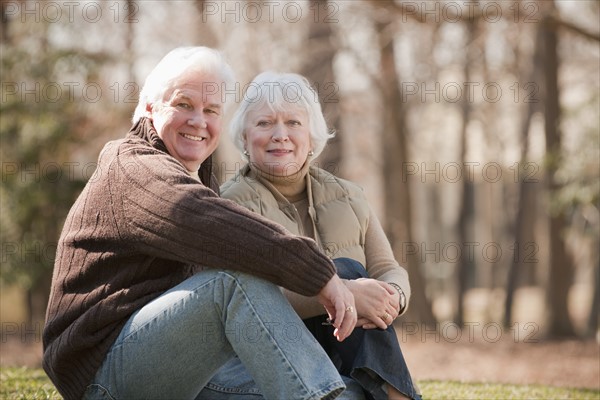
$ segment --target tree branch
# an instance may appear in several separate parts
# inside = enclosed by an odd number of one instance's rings
[[[600,33],[591,32],[584,28],[577,26],[571,22],[565,20],[556,15],[552,15],[548,18],[548,22],[551,28],[563,28],[567,30],[591,40],[600,41]]]

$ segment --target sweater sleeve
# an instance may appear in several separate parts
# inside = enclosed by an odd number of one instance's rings
[[[373,210],[371,209],[365,240],[366,267],[370,277],[376,279],[389,283],[394,283],[400,286],[406,297],[407,307],[410,298],[411,292],[407,270],[399,265],[394,256],[391,246],[379,221]]]
[[[221,198],[213,191],[189,176],[181,165],[172,157],[147,147],[123,147],[110,169],[110,194],[120,235],[125,242],[135,246],[144,254],[210,268],[236,270],[251,274],[305,295],[316,295],[335,273],[334,265],[319,249],[313,240],[292,235],[282,227],[228,200]]]

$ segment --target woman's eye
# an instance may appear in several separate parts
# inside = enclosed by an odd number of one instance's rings
[[[295,120],[292,120],[288,121],[288,124],[292,126],[300,126],[302,125],[300,121]]]
[[[257,123],[257,126],[261,127],[265,127],[269,126],[269,122],[267,121],[262,120]]]

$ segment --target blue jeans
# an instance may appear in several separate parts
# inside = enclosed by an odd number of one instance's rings
[[[375,329],[369,330],[357,329],[344,341],[340,343],[333,336],[333,327],[323,326],[326,316],[317,316],[303,321],[327,353],[348,387],[338,398],[343,400],[387,399],[386,383],[393,386],[400,392],[413,399],[421,399],[414,385],[400,348],[394,327],[390,326],[385,330]],[[230,398],[235,393],[235,399],[259,400],[263,398],[259,389],[246,369],[242,360],[236,357],[227,363],[210,381],[201,394],[200,399],[207,400],[222,400]],[[368,276],[365,268],[359,262],[346,258],[334,259],[339,276],[343,279],[356,279]]]
[[[243,273],[213,270],[205,270],[191,277],[146,305],[131,316],[105,358],[92,383],[88,387],[83,399],[195,399],[220,367],[232,359],[241,360],[264,395],[271,399],[310,399],[333,398],[341,392],[345,385],[324,351],[304,325],[276,285]]]

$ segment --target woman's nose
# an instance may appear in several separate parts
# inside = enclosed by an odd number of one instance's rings
[[[282,141],[286,141],[289,139],[288,136],[287,130],[284,124],[278,123],[274,126],[273,136],[272,134],[272,140],[278,142]]]

